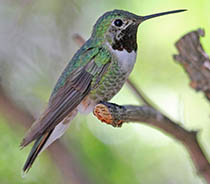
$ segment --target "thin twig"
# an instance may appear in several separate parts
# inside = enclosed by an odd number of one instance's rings
[[[82,46],[85,42],[84,38],[83,38],[78,34],[77,33],[73,35],[73,39],[75,42],[75,44],[76,42],[78,46]]]
[[[138,88],[137,90],[137,88],[131,80],[132,79],[127,79],[126,83],[128,86],[136,96],[137,98],[138,99],[144,103],[144,104],[148,106],[152,106],[152,104],[144,93],[141,89],[142,88]]]

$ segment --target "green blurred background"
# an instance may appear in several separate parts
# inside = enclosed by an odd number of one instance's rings
[[[36,118],[46,105],[48,99],[53,86],[66,64],[78,48],[77,44],[72,40],[72,36],[76,33],[87,39],[97,18],[108,10],[119,9],[127,10],[137,14],[143,15],[182,8],[187,8],[187,12],[176,14],[154,19],[146,22],[141,25],[138,32],[138,43],[139,47],[137,61],[135,68],[130,77],[135,84],[144,91],[151,100],[168,116],[190,130],[197,129],[202,130],[199,138],[203,148],[210,154],[210,126],[209,117],[210,107],[203,94],[197,93],[189,87],[189,80],[182,67],[173,61],[172,56],[176,51],[174,44],[183,34],[201,27],[205,29],[206,36],[202,41],[205,51],[210,52],[210,24],[209,15],[210,1],[206,0],[195,1],[189,0],[106,0],[100,1],[88,0],[0,0],[0,69],[1,85],[8,95],[18,106],[31,114]],[[80,169],[74,172],[80,176],[84,175],[88,181],[83,183],[100,184],[200,184],[205,183],[197,174],[188,153],[182,145],[173,139],[153,128],[139,124],[126,124],[121,128],[113,128],[98,121],[91,113],[89,116],[79,116],[72,123],[69,130],[62,138],[61,143],[66,146],[71,157]],[[10,122],[4,113],[0,112],[0,183],[9,184],[25,183],[29,184],[40,183],[78,183],[72,179],[65,180],[63,174],[49,155],[47,151],[40,155],[27,176],[22,179],[21,174],[21,169],[29,152],[31,146],[20,151],[19,144],[26,130],[19,122]],[[121,104],[139,104],[132,92],[125,85],[120,92],[112,101]]]

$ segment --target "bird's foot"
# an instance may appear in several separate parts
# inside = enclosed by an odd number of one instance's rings
[[[114,127],[121,127],[123,122],[120,120],[114,119],[111,112],[110,111],[108,107],[110,107],[108,106],[113,104],[107,102],[103,102],[101,103],[96,105],[94,109],[93,113],[100,121],[105,123],[109,125],[112,125]]]

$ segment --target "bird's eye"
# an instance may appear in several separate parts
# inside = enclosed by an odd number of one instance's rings
[[[121,27],[123,25],[123,21],[121,19],[117,19],[114,21],[114,25],[118,27]]]

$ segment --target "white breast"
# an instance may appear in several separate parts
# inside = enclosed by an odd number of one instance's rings
[[[136,53],[135,51],[129,52],[131,53],[127,52],[125,49],[121,51],[117,50],[112,51],[115,56],[116,56],[119,63],[119,65],[123,71],[124,71],[129,75],[132,70],[134,65],[136,61]]]

